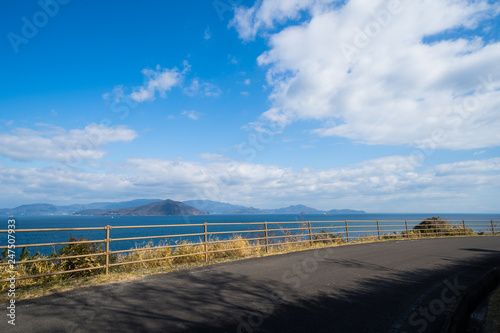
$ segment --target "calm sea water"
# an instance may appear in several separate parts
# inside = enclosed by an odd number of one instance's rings
[[[354,238],[363,234],[364,227],[359,227],[369,224],[374,228],[376,220],[380,220],[380,225],[383,233],[404,230],[404,223],[400,223],[398,227],[393,227],[395,223],[389,221],[401,221],[408,220],[409,229],[425,218],[438,215],[449,220],[468,221],[493,220],[500,230],[500,214],[434,214],[371,214],[299,215],[286,214],[280,215],[257,214],[253,215],[214,215],[192,216],[156,216],[152,217],[126,216],[114,217],[102,216],[16,216],[16,229],[69,228],[117,226],[166,225],[182,225],[178,227],[115,229],[110,230],[110,238],[146,237],[158,235],[171,235],[199,233],[203,233],[203,226],[193,226],[194,224],[211,223],[221,223],[221,225],[212,225],[208,226],[208,232],[261,230],[264,221],[269,222],[268,228],[278,228],[277,222],[283,228],[295,228],[300,225],[284,223],[294,221],[324,221],[320,223],[313,223],[314,232],[320,232],[322,228],[337,227],[337,229],[326,229],[332,231],[344,232],[345,220],[349,220],[350,236]],[[23,244],[35,244],[61,242],[68,241],[70,234],[77,238],[84,237],[93,240],[105,239],[105,230],[85,230],[87,231],[16,232],[16,245],[19,249]],[[145,245],[149,239],[127,241],[111,242],[111,250],[124,250]],[[38,251],[44,254],[50,254],[53,250],[52,246],[27,248],[32,254]],[[170,244],[176,241],[187,240],[198,243],[204,236],[169,238]],[[7,229],[8,216],[0,216],[0,229]],[[0,232],[0,245],[7,246],[7,234]],[[240,223],[242,222],[255,222],[255,225],[226,225],[230,223]],[[487,231],[487,226],[475,227],[475,231]],[[228,238],[231,234],[218,235],[220,239]],[[257,232],[242,234],[257,237]],[[487,222],[467,222],[468,226],[475,224]],[[373,221],[371,222],[355,222],[357,221]],[[154,243],[159,243],[155,238]]]

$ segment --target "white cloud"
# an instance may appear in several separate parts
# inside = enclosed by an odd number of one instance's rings
[[[103,96],[102,96],[104,100],[111,100],[115,102],[115,103],[119,103],[124,97],[125,96],[123,88],[123,85],[118,85],[113,88],[112,92],[103,94]]]
[[[205,160],[211,161],[224,159],[224,155],[219,154],[207,153],[203,153],[199,155],[200,157],[201,158]]]
[[[214,97],[219,96],[222,92],[215,84],[209,83],[197,78],[190,80],[186,77],[192,68],[187,61],[184,61],[182,71],[175,67],[171,69],[167,68],[163,68],[158,64],[155,69],[144,69],[141,71],[145,78],[144,85],[132,88],[132,93],[128,94],[124,92],[130,90],[121,85],[115,86],[111,92],[102,95],[104,100],[119,103],[128,98],[130,99],[127,103],[131,106],[135,107],[136,103],[141,103],[155,100],[158,95],[162,98],[167,98],[167,92],[169,92],[175,87],[181,88],[184,93],[190,96],[199,96]]]
[[[205,40],[209,40],[212,36],[212,34],[209,27],[207,27],[204,32],[204,38]]]
[[[222,93],[220,89],[215,85],[207,82],[204,82],[196,78],[191,81],[191,83],[189,86],[184,88],[184,93],[190,96],[202,95],[208,97],[214,97],[218,96]]]
[[[136,132],[124,126],[109,127],[101,124],[93,124],[88,125],[83,129],[75,129],[67,130],[63,128],[45,124],[36,124],[40,128],[36,130],[25,128],[16,128],[10,133],[0,133],[0,154],[9,157],[14,160],[27,162],[28,161],[39,160],[61,162],[76,162],[80,160],[89,160],[101,158],[107,153],[99,148],[108,143],[115,142],[130,142],[138,136]]]
[[[229,53],[228,58],[231,64],[237,65],[239,62],[235,56],[230,54]]]
[[[142,72],[146,78],[146,82],[145,85],[135,88],[133,93],[130,94],[131,99],[139,103],[154,100],[157,92],[162,98],[166,98],[166,92],[170,91],[172,87],[180,85],[183,79],[183,76],[189,67],[186,66],[182,72],[176,67],[171,69],[165,68],[162,69],[158,64],[155,70],[147,69],[143,69]]]
[[[19,204],[33,202],[52,202],[60,205],[65,203],[69,204],[83,202],[95,202],[105,198],[109,200],[114,196],[123,196],[130,195],[134,197],[134,193],[126,193],[132,188],[127,177],[117,173],[91,172],[58,164],[55,166],[40,168],[6,168],[0,164],[0,182],[3,186],[3,193],[0,194],[0,201],[5,202],[12,200],[12,198],[20,199]]]
[[[191,119],[194,120],[198,120],[201,115],[203,115],[202,113],[192,110],[190,111],[182,111],[181,114],[182,115],[186,116]]]
[[[283,23],[287,20],[299,18],[301,11],[309,8],[317,2],[322,3],[333,2],[331,1],[297,0],[284,0],[278,1],[274,0],[264,1],[255,2],[254,7],[248,8],[239,7],[235,9],[235,16],[230,25],[235,27],[239,34],[240,38],[247,40],[254,39],[257,33],[261,30],[269,30],[273,29],[276,23]]]
[[[252,39],[259,31],[269,38],[270,49],[258,58],[258,63],[267,69],[267,82],[274,89],[269,97],[272,107],[261,116],[263,121],[276,121],[283,125],[296,121],[314,119],[324,124],[313,132],[320,136],[338,136],[369,144],[408,144],[417,146],[432,143],[434,148],[465,149],[500,146],[500,118],[497,113],[500,105],[500,42],[485,43],[480,36],[455,39],[442,39],[439,35],[454,30],[476,28],[483,20],[498,14],[500,4],[483,1],[472,2],[463,0],[401,2],[399,7],[390,5],[397,2],[352,0],[344,4],[336,1],[290,1],[264,0],[249,8],[239,8],[232,23],[243,39]],[[290,20],[297,20],[297,24],[278,29],[276,25]],[[432,44],[422,42],[433,38]]]
[[[445,164],[439,165],[435,168],[437,173],[443,175],[452,174],[468,174],[473,173],[478,174],[482,174],[494,171],[500,171],[500,158],[491,158],[493,159],[479,160],[467,161]]]

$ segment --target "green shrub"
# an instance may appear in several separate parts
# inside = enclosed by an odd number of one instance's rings
[[[61,247],[52,253],[51,257],[73,256],[103,253],[104,251],[103,243],[79,243],[77,244],[68,244]],[[85,268],[90,268],[104,266],[106,262],[106,258],[104,254],[103,255],[84,257],[63,259],[57,260],[57,262],[61,270],[73,270]],[[97,274],[97,270],[85,270],[83,271],[68,273],[69,276],[87,276]],[[78,239],[70,235],[69,242],[89,241],[84,236]],[[110,255],[109,262],[112,263],[117,261],[117,255]]]

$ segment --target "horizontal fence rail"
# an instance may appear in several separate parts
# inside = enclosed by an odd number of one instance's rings
[[[292,245],[314,245],[315,243],[338,244],[353,242],[411,238],[489,235],[500,234],[499,221],[489,220],[476,220],[472,221],[458,220],[431,220],[423,225],[421,220],[406,220],[402,221],[388,220],[299,221],[281,222],[246,222],[129,226],[111,226],[88,228],[66,228],[16,229],[14,233],[35,233],[67,231],[103,231],[102,239],[62,242],[14,245],[17,249],[24,248],[58,246],[72,247],[82,244],[96,244],[93,253],[57,256],[55,250],[51,256],[39,258],[35,256],[31,258],[17,261],[7,260],[9,245],[1,246],[2,254],[0,270],[8,271],[7,267],[29,265],[36,263],[51,262],[55,264],[72,263],[74,259],[102,258],[100,264],[89,267],[75,267],[71,269],[16,277],[17,280],[29,279],[96,270],[101,270],[107,274],[112,267],[123,266],[158,261],[171,261],[180,258],[193,257],[198,261],[207,261],[221,253],[235,253],[242,250],[253,249],[266,252]],[[154,234],[146,236],[111,238],[113,230],[138,229],[173,228],[186,228],[186,233]],[[118,250],[111,250],[112,244],[136,240],[148,241],[147,246]],[[154,250],[163,255],[147,259],[133,260],[131,254]],[[0,233],[12,233],[12,229],[0,230]],[[152,240],[159,240],[163,242],[154,245]],[[226,230],[231,227],[242,230]],[[0,282],[8,282],[10,279],[2,279]]]

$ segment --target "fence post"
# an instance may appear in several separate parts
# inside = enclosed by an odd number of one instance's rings
[[[376,221],[377,225],[378,238],[380,241],[380,233],[379,220]]]
[[[309,219],[308,224],[309,234],[310,242],[310,246],[314,245],[313,244],[313,238],[311,225],[311,221]]]
[[[492,229],[492,233],[494,236],[495,232],[494,227],[493,220],[490,220]]]
[[[207,243],[208,234],[207,231],[207,224],[206,222],[202,225],[204,225],[204,246],[205,262],[209,261],[208,260]]]
[[[266,249],[266,253],[270,252],[269,251],[268,234],[268,232],[267,221],[264,222],[265,228],[265,239]]]
[[[346,232],[347,241],[349,244],[350,240],[349,235],[348,222],[349,221],[345,220]]]
[[[405,220],[406,235],[407,238],[409,238],[410,234],[409,236],[408,227],[407,220]]]
[[[107,225],[105,228],[106,232],[106,250],[105,267],[106,265],[105,272],[107,276],[109,273],[109,263],[110,245],[110,232],[111,226]]]
[[[463,219],[462,222],[463,228],[464,232],[463,230],[464,234],[465,236],[467,234],[466,229],[465,221]]]

